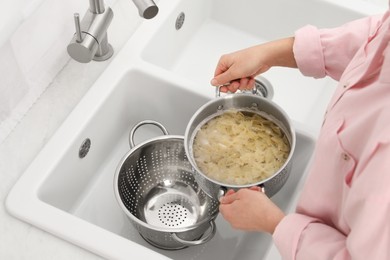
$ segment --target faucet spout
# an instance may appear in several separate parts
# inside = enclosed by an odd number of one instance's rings
[[[139,13],[140,16],[146,19],[150,19],[155,17],[157,15],[158,11],[159,10],[157,6],[154,2],[153,0],[132,0],[138,9]]]
[[[74,19],[76,32],[73,37],[67,48],[68,54],[75,60],[82,63],[87,63],[92,60],[99,61],[103,61],[109,59],[113,54],[113,47],[108,43],[107,34],[107,30],[113,18],[113,11],[109,6],[105,6],[103,0],[89,0],[89,8],[81,21],[78,13],[74,13]],[[150,19],[156,16],[158,12],[158,8],[153,0],[132,0],[138,9],[140,16],[146,19]]]
[[[90,5],[89,9],[92,13],[96,14],[100,14],[104,13],[105,9],[103,0],[89,0]]]

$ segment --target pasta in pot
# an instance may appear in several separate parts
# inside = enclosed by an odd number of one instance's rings
[[[193,155],[198,168],[206,175],[210,178],[225,184],[244,185],[259,182],[269,177],[281,168],[289,156],[290,148],[289,141],[279,126],[270,120],[256,113],[246,111],[230,110],[213,118],[205,123],[197,132],[193,144]]]

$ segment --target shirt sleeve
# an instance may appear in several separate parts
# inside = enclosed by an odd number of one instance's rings
[[[302,213],[295,213],[286,216],[277,227],[273,235],[274,242],[284,260],[347,260],[351,259],[358,260],[365,260],[369,259],[384,260],[390,259],[390,191],[389,187],[390,179],[390,137],[387,132],[383,142],[379,142],[373,152],[369,161],[364,163],[364,170],[354,179],[349,197],[344,206],[343,215],[350,228],[349,234],[343,234],[336,227],[324,223],[321,219],[308,216]]]
[[[293,50],[298,67],[303,75],[318,78],[329,76],[338,81],[342,74],[358,50],[376,33],[382,22],[382,15],[377,15],[363,18],[347,23],[340,27],[329,29],[319,29],[313,25],[308,25],[300,29],[295,32],[295,40]]]
[[[302,260],[300,259],[335,260],[343,260],[350,259],[346,250],[346,237],[337,230],[323,223],[318,219],[301,214],[294,213],[286,216],[278,226],[273,235],[274,241],[283,259],[287,260],[292,259]]]

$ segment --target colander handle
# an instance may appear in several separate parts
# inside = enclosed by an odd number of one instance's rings
[[[164,134],[165,135],[169,135],[169,134],[166,128],[160,123],[156,121],[150,120],[145,120],[136,124],[131,130],[129,136],[129,143],[131,150],[134,146],[135,148],[134,136],[137,129],[142,126],[147,124],[151,124],[156,126],[160,128]]]
[[[210,225],[209,232],[204,236],[202,236],[202,238],[198,240],[190,241],[179,238],[176,233],[171,233],[173,240],[187,246],[192,246],[199,245],[203,244],[207,242],[213,238],[216,232],[216,226],[214,220],[209,221]]]

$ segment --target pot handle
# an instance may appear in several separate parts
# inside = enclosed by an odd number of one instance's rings
[[[220,187],[218,191],[218,192],[217,196],[218,200],[222,197],[225,196],[225,195],[227,191],[228,190],[224,187]]]
[[[265,194],[266,194],[265,188],[263,184],[259,184],[261,185],[255,186],[253,187],[257,187],[261,190],[258,191],[261,192]]]
[[[129,136],[129,143],[131,150],[135,145],[134,140],[134,136],[136,131],[139,127],[147,124],[151,124],[156,126],[160,128],[164,134],[165,135],[169,135],[169,134],[166,128],[160,123],[156,121],[152,120],[144,120],[135,125],[131,130]]]
[[[262,97],[267,99],[272,100],[274,93],[274,92],[273,88],[271,84],[266,78],[259,76],[255,79],[255,83],[253,89],[244,91],[241,92],[247,93],[251,93],[255,95],[258,95]],[[221,94],[220,89],[222,86],[227,86],[231,83],[227,83],[216,87],[216,98],[220,97]]]
[[[190,241],[179,238],[177,234],[175,233],[171,233],[173,240],[187,246],[192,246],[199,245],[203,244],[207,242],[213,238],[216,232],[216,226],[214,220],[212,220],[208,223],[210,223],[210,227],[208,230],[207,234],[198,240]]]
[[[224,187],[220,187],[220,190],[219,188],[217,196],[218,200],[222,197],[226,195],[227,189]],[[265,194],[266,194],[265,188],[263,184],[259,185],[254,187],[256,187],[260,188],[260,191],[258,192],[261,192]]]
[[[265,188],[264,185],[261,185],[259,186],[261,190],[260,191],[265,194],[266,194]]]

